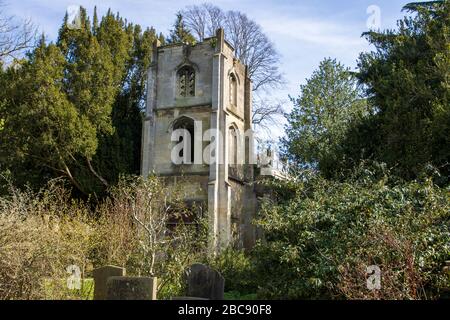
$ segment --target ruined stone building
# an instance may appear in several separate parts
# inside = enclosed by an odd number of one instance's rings
[[[253,137],[241,138],[251,129],[252,89],[247,69],[234,55],[234,48],[225,40],[223,30],[219,29],[215,36],[195,45],[176,44],[164,46],[155,43],[152,62],[148,75],[148,90],[146,114],[143,130],[142,165],[141,174],[147,176],[152,173],[165,178],[168,183],[172,183],[182,187],[186,200],[204,204],[208,218],[211,237],[211,247],[217,250],[233,243],[241,247],[251,247],[255,240],[255,230],[251,224],[256,208],[256,197],[252,183],[254,179],[254,167],[252,163],[254,156]],[[189,136],[173,139],[173,135],[179,128],[189,132]],[[175,149],[180,143],[184,146],[188,143],[189,147],[182,150]],[[174,154],[182,158],[181,162],[174,161]],[[210,148],[213,142],[215,147],[213,152]]]

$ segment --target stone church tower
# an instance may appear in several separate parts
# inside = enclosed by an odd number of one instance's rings
[[[246,66],[234,57],[234,48],[225,40],[223,30],[219,29],[215,36],[193,46],[178,44],[164,46],[154,43],[153,58],[148,75],[148,89],[146,115],[143,127],[142,162],[141,174],[147,176],[152,173],[165,178],[167,183],[176,185],[182,189],[187,202],[201,203],[204,207],[209,221],[211,250],[217,251],[231,244],[246,248],[252,247],[255,240],[255,230],[251,224],[256,208],[256,198],[252,183],[254,179],[254,160],[253,137],[248,134],[251,130],[252,90]],[[173,137],[179,128],[189,132],[189,136]],[[174,148],[178,144],[189,147],[180,151]],[[174,154],[183,158],[181,162],[174,161]]]

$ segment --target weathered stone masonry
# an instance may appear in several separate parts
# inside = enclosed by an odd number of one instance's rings
[[[233,138],[234,131],[242,134],[251,128],[252,89],[246,66],[234,57],[234,49],[225,41],[223,29],[219,29],[214,37],[192,46],[182,44],[163,46],[156,42],[154,46],[152,63],[148,73],[148,90],[146,115],[143,127],[142,160],[141,174],[147,176],[151,173],[164,177],[168,182],[182,187],[187,201],[203,202],[207,208],[211,238],[211,250],[217,251],[233,242],[244,248],[252,247],[255,240],[255,231],[251,224],[256,209],[256,197],[251,183],[253,179],[253,167],[248,162],[254,151],[250,144],[245,144],[245,155],[246,163],[231,163],[236,155],[236,143]],[[171,140],[172,129],[179,128],[190,128],[194,133],[194,143],[202,140],[203,133],[209,128],[223,135],[223,141],[217,140],[216,158],[223,157],[224,162],[211,164],[191,164],[175,165],[171,160],[171,152],[174,144]],[[197,121],[201,121],[201,128],[196,125]],[[202,142],[204,149],[209,142]]]

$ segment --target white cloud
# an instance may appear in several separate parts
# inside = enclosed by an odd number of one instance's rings
[[[266,20],[260,21],[266,32],[274,38],[280,37],[286,37],[296,41],[300,41],[307,45],[319,46],[322,49],[326,48],[329,52],[337,51],[341,52],[342,50],[349,51],[360,51],[367,48],[366,41],[360,37],[363,30],[359,29],[354,26],[339,24],[334,22],[304,18],[297,19],[281,18],[271,20]]]

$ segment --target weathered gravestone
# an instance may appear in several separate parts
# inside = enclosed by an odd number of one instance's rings
[[[93,271],[94,283],[94,300],[107,300],[107,282],[110,277],[117,276],[126,276],[126,269],[114,266],[104,266]]]
[[[187,271],[186,277],[187,285],[187,297],[193,297],[214,300],[224,300],[224,287],[225,281],[222,275],[217,271],[205,265],[201,264],[193,264]]]
[[[107,282],[107,300],[156,300],[157,290],[157,278],[141,277],[110,277]]]

